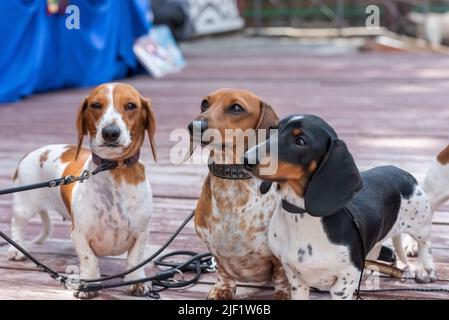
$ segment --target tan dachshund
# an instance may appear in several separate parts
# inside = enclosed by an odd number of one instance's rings
[[[202,102],[200,115],[188,127],[193,138],[195,129],[199,129],[202,144],[214,147],[210,160],[214,160],[209,165],[210,171],[204,183],[201,195],[196,208],[195,223],[197,234],[207,245],[218,263],[218,274],[216,283],[209,292],[208,299],[233,299],[236,292],[236,282],[252,282],[263,283],[273,281],[275,286],[274,299],[288,299],[290,288],[281,264],[273,255],[268,245],[268,228],[271,217],[278,204],[272,191],[262,196],[259,190],[262,181],[247,174],[240,162],[248,143],[241,151],[235,144],[247,129],[268,129],[278,121],[278,117],[274,110],[252,93],[244,90],[222,89],[208,95]],[[224,142],[213,141],[209,143],[203,139],[209,129],[213,129],[225,137]],[[226,130],[237,130],[236,136],[231,141],[226,135]]]

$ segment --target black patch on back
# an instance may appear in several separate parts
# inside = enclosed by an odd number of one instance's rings
[[[356,194],[346,207],[333,215],[322,218],[323,227],[330,241],[335,244],[348,246],[352,263],[360,270],[362,269],[363,260],[362,253],[363,247],[357,230],[352,221],[350,216],[345,210],[349,210],[358,222],[365,249],[365,257],[374,246],[374,245],[384,238],[392,228],[397,219],[402,198],[408,199],[412,196],[417,185],[416,179],[408,173],[400,169],[393,166],[381,166],[361,173],[363,184],[363,189]]]

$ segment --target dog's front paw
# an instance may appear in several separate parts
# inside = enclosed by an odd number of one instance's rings
[[[26,259],[26,257],[19,251],[13,247],[10,247],[8,251],[8,259],[12,261],[22,261]]]
[[[95,298],[96,297],[100,295],[101,291],[93,291],[89,292],[75,291],[73,294],[76,298],[84,300],[89,299]]]
[[[403,242],[404,250],[407,256],[412,257],[416,257],[418,254],[418,245],[416,241],[411,237],[409,235],[405,235],[403,239]]]
[[[207,299],[210,300],[231,300],[234,298],[235,294],[235,289],[229,288],[218,288],[214,286],[215,287],[212,287],[210,291]]]
[[[421,269],[417,269],[415,273],[415,281],[419,283],[430,283],[436,281],[436,276],[435,271],[434,269],[430,269],[420,268]]]
[[[411,267],[409,266],[411,265],[407,265],[403,268],[403,272],[401,281],[406,281],[408,279],[413,279],[415,277],[415,273],[413,272]]]
[[[146,283],[143,283],[139,284],[135,284],[130,286],[127,290],[127,292],[128,294],[133,296],[140,297],[144,296],[150,291],[150,287]]]

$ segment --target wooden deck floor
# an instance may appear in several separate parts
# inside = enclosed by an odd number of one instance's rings
[[[248,40],[231,37],[215,42],[205,39],[184,47],[189,65],[183,72],[156,81],[144,76],[125,80],[153,100],[159,123],[157,134],[159,160],[157,164],[151,163],[149,149],[144,147],[143,159],[148,168],[148,176],[153,188],[155,199],[155,213],[151,222],[151,233],[148,245],[148,254],[163,243],[194,207],[207,171],[204,166],[172,165],[169,160],[169,151],[174,142],[169,142],[169,133],[176,128],[185,128],[188,122],[198,113],[201,99],[205,94],[222,87],[234,87],[250,89],[277,108],[282,116],[292,113],[315,113],[327,119],[347,142],[361,170],[382,164],[397,165],[415,174],[421,180],[430,162],[441,148],[449,143],[449,58],[440,55],[380,54],[372,53],[325,56],[296,55],[294,40]],[[18,161],[28,151],[46,144],[75,142],[75,111],[88,89],[73,89],[37,95],[12,105],[0,105],[0,187],[9,186]],[[0,299],[72,299],[72,293],[59,287],[45,274],[39,271],[29,262],[9,262],[6,257],[7,246],[0,240]],[[438,281],[431,285],[416,285],[412,280],[402,283],[382,277],[382,287],[449,287],[449,206],[445,205],[434,215],[433,250],[437,267]],[[77,265],[77,259],[69,235],[69,225],[58,217],[53,218],[54,229],[50,240],[44,244],[29,248],[37,257],[63,272],[67,265]],[[200,283],[187,289],[162,292],[162,299],[204,299],[216,275],[209,274],[202,277]],[[408,298],[433,299],[449,298],[445,293],[404,292],[383,294],[364,294],[368,299],[404,299]],[[206,250],[190,224],[170,249]],[[238,298],[270,298],[271,288],[252,285],[241,285],[238,290]],[[0,197],[0,229],[9,233],[11,210],[11,196]],[[102,273],[107,275],[124,269],[123,257],[102,259]],[[123,299],[130,298],[121,289],[104,291],[100,299]],[[35,219],[28,228],[30,239],[40,231],[40,221]],[[325,299],[329,296],[313,294],[314,298]],[[154,267],[147,267],[148,272],[155,271]]]

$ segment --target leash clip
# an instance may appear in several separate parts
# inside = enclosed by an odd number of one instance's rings
[[[74,291],[79,291],[81,286],[79,281],[75,280],[76,279],[72,279],[69,281],[63,281],[62,284],[64,287],[66,289]]]
[[[60,285],[66,289],[71,290],[79,290],[79,281],[78,283],[75,279],[71,279],[60,275],[53,277]]]
[[[212,273],[216,271],[217,271],[217,265],[216,261],[214,257],[211,257],[209,261],[210,261],[209,265],[206,269],[207,272]]]
[[[172,278],[167,280],[170,283],[179,283],[184,281],[184,276],[183,272],[178,269],[175,269],[172,271],[176,272],[174,273]],[[179,274],[181,278],[180,279],[176,279],[175,277],[176,273]]]
[[[83,170],[83,171],[79,177],[80,184],[81,183],[85,182],[84,181],[84,180],[88,180],[92,175],[92,172],[90,170],[87,169]]]

